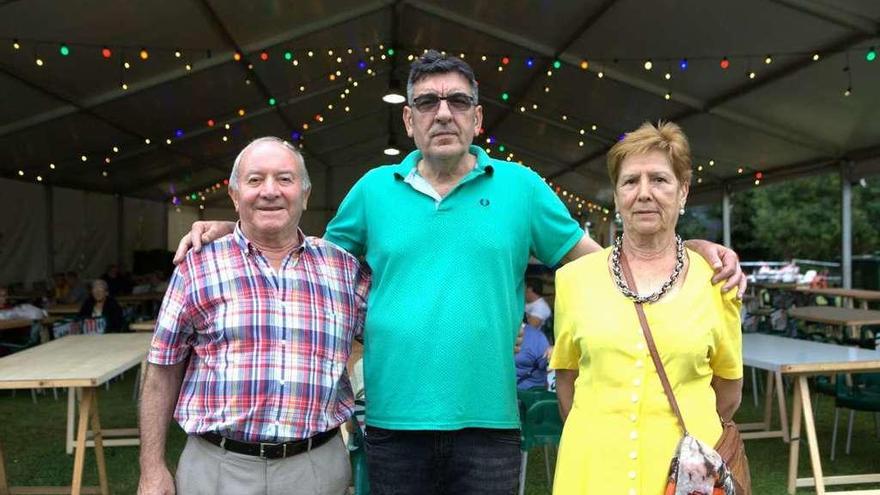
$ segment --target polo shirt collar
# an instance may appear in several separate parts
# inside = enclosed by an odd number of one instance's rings
[[[236,224],[233,234],[233,242],[246,254],[251,254],[259,252],[259,249],[250,241],[245,237],[241,228],[240,219]],[[311,250],[313,247],[312,243],[299,227],[297,227],[297,234],[301,242],[290,251],[300,253],[307,249]]]
[[[418,163],[422,158],[422,152],[417,149],[408,154],[401,162],[394,167],[393,175],[395,179],[404,180],[409,176],[416,172]],[[491,163],[491,159],[485,151],[480,146],[469,145],[469,153],[476,156],[476,164],[474,170],[470,173],[486,174],[491,176],[494,172],[494,168]]]

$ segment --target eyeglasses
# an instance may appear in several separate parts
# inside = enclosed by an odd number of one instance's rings
[[[464,93],[455,93],[445,96],[439,96],[435,94],[427,94],[419,96],[413,99],[412,106],[418,111],[422,113],[431,113],[436,112],[439,108],[441,100],[445,100],[451,112],[465,112],[471,109],[476,103],[473,97]]]

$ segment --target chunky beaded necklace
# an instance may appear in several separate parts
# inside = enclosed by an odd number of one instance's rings
[[[612,272],[615,283],[622,294],[636,303],[640,304],[657,302],[675,284],[683,269],[684,263],[684,245],[680,236],[676,235],[676,264],[668,280],[655,292],[646,296],[642,296],[630,290],[622,274],[620,259],[622,250],[622,236],[617,237],[612,250],[611,257]]]

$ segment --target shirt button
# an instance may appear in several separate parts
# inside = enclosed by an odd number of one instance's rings
[[[636,368],[641,368],[643,365],[642,361],[640,360],[636,360],[635,365]]]
[[[631,451],[629,455],[630,459],[631,459],[635,460],[637,457],[637,452],[635,451]]]
[[[630,433],[630,437],[632,440],[636,440],[638,438],[638,434],[635,430]]]
[[[635,479],[636,475],[636,472],[634,471],[630,471],[628,474],[629,478],[631,479]]]
[[[631,422],[636,422],[637,418],[636,414],[631,414],[630,417]]]
[[[633,385],[637,387],[641,385],[641,379],[639,378],[635,378],[633,381]]]
[[[634,403],[638,402],[638,395],[636,394],[632,394],[631,397],[631,401]]]

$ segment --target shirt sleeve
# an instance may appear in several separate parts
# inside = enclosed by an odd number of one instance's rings
[[[549,364],[549,369],[579,370],[580,350],[574,340],[575,328],[573,312],[574,308],[570,307],[567,300],[570,292],[568,270],[562,269],[556,272],[556,289],[554,326],[555,344]]]
[[[530,218],[531,252],[540,260],[548,266],[556,266],[567,252],[571,250],[582,237],[584,233],[557,195],[538,176],[534,174],[531,198]]]
[[[191,286],[190,273],[192,273],[193,256],[189,255],[174,271],[160,309],[155,330],[147,360],[151,363],[159,365],[174,365],[189,357],[194,332],[190,307],[189,289]]]
[[[366,314],[368,293],[371,286],[371,271],[366,263],[361,263],[357,272],[356,283],[356,298],[357,310],[355,325],[354,336],[361,336],[363,333]]]
[[[334,218],[330,221],[324,235],[324,239],[336,244],[355,256],[359,257],[365,255],[365,248],[367,231],[366,214],[366,206],[364,202],[364,184],[365,178],[361,178],[352,188],[341,203]]]
[[[741,302],[736,296],[737,290],[731,290],[718,296],[716,300],[721,304],[719,323],[715,330],[715,349],[709,361],[714,375],[724,379],[735,380],[743,377],[741,318]],[[712,287],[711,290],[720,292],[720,283]]]

